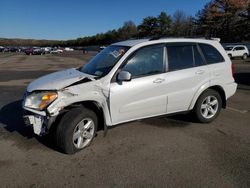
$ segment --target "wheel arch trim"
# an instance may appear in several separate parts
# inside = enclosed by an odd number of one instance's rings
[[[205,83],[207,84],[202,85],[196,92],[192,100],[188,109],[188,110],[192,110],[194,107],[199,97],[202,93],[208,89],[212,89],[216,91],[220,94],[222,101],[222,107],[225,108],[226,108],[226,97],[225,92],[222,86],[216,85],[212,85],[214,86],[209,85],[209,83]]]
[[[92,110],[96,113],[93,108],[97,108],[100,113],[101,113],[101,117],[99,116],[98,118],[103,118],[101,119],[104,125],[103,124],[103,129],[106,130],[107,126],[112,124],[111,123],[111,122],[109,110],[107,106],[107,105],[100,103],[100,101],[92,100],[86,100],[82,101],[78,101],[71,104],[64,108],[67,109],[73,108],[79,106],[83,106]]]

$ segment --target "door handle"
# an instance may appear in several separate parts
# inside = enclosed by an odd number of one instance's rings
[[[199,70],[195,73],[198,74],[204,74],[206,72],[203,70]]]
[[[165,80],[166,79],[158,78],[154,80],[153,83],[159,83],[157,84],[164,82]]]

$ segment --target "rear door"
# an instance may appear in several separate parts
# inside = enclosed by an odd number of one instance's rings
[[[173,43],[167,45],[167,53],[168,71],[166,77],[166,83],[168,99],[167,110],[168,113],[171,113],[188,110],[191,102],[195,94],[202,85],[209,82],[210,77],[210,73],[203,56],[201,55],[200,50],[196,43]]]

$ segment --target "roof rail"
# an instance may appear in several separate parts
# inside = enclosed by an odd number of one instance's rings
[[[212,37],[203,37],[199,36],[196,36],[192,37],[183,37],[186,38],[191,38],[200,39],[213,40],[220,42],[221,39],[220,38]]]
[[[212,37],[197,36],[192,36],[178,37],[172,37],[160,36],[156,36],[149,39],[149,41],[157,40],[162,39],[166,38],[164,39],[171,38],[186,38],[195,39],[199,39],[214,40],[220,42],[221,39],[220,38]]]
[[[149,41],[158,40],[163,38],[163,36],[154,36],[150,38],[149,37]]]

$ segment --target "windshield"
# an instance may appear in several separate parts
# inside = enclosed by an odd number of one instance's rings
[[[127,51],[129,48],[130,47],[118,46],[110,46],[104,49],[100,52],[85,65],[80,69],[80,71],[87,74],[92,75],[99,77],[103,77],[103,76],[107,75],[114,66],[121,58]]]
[[[226,45],[225,50],[230,51],[234,48],[231,46],[227,46]]]

